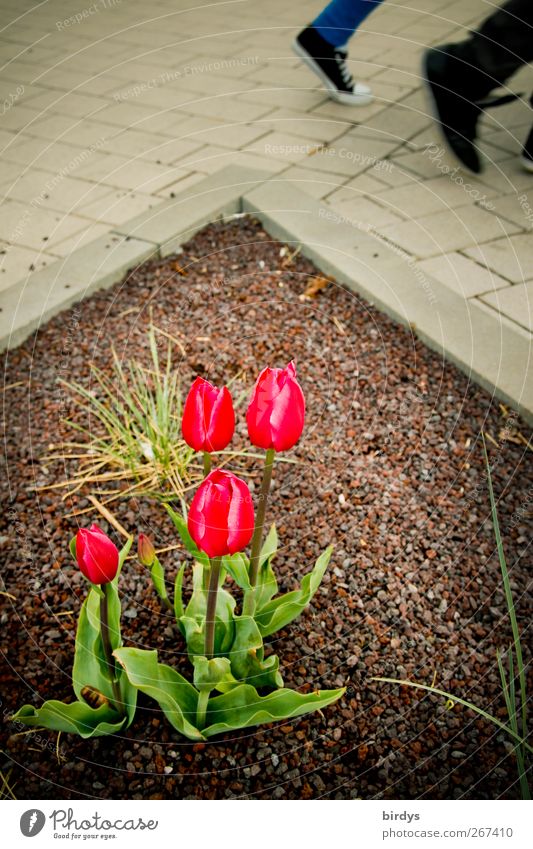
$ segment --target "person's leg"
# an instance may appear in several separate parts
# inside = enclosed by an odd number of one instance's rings
[[[340,47],[344,45],[362,22],[383,0],[332,0],[310,25],[330,44],[334,47]]]
[[[426,82],[432,98],[437,120],[446,143],[464,165],[475,173],[481,171],[481,164],[475,146],[477,121],[485,105],[482,100],[495,88],[505,83],[519,67],[533,59],[533,0],[509,0],[505,4],[485,20],[478,29],[466,40],[457,44],[443,45],[427,51],[424,58],[424,67]]]

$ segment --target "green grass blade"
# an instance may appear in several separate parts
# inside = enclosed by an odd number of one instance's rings
[[[509,576],[500,530],[489,462],[485,439],[482,433],[484,454],[486,463],[492,519],[503,582],[504,589],[513,637],[514,648],[517,662],[520,690],[521,712],[521,732],[523,737],[527,737],[527,712],[526,679],[519,632],[513,597],[510,585]]]
[[[406,680],[383,677],[373,677],[369,680],[406,686],[416,689],[422,690],[442,697],[455,703],[458,703],[478,714],[504,731],[516,742],[533,754],[533,749],[519,734],[515,733],[511,727],[502,722],[497,718],[470,702],[450,693],[431,686],[420,684]]]
[[[515,732],[519,733],[516,724],[516,707],[513,703],[510,694],[505,671],[500,650],[498,649],[496,653],[498,666],[507,710],[511,726]]]

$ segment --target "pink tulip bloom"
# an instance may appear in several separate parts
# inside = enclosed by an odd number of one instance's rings
[[[217,388],[201,377],[197,377],[191,387],[185,403],[182,421],[182,428],[183,438],[190,447],[199,452],[209,452],[223,450],[230,442],[234,433],[235,419],[231,395],[227,387]]]
[[[90,529],[80,529],[76,536],[76,557],[79,568],[85,577],[94,584],[105,584],[111,582],[117,574],[119,563],[119,553],[117,548],[111,540],[96,524],[92,524]]]
[[[191,504],[188,517],[188,530],[197,546],[211,558],[235,553],[244,549],[251,539],[254,527],[254,509],[250,492],[246,483],[230,472],[214,469],[203,481],[196,492]]]
[[[285,369],[266,367],[260,374],[254,387],[246,415],[249,438],[255,446],[268,450],[284,451],[293,447],[300,437],[304,426],[305,410],[305,399],[301,388],[296,378],[296,368],[292,361]]]

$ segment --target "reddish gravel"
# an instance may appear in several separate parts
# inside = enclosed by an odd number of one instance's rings
[[[353,294],[332,284],[309,300],[302,296],[316,269],[301,256],[286,264],[287,253],[251,219],[206,227],[176,257],[144,264],[122,283],[61,314],[6,358],[4,404],[6,463],[0,482],[5,506],[0,532],[4,586],[3,606],[2,747],[1,770],[10,771],[17,798],[382,798],[386,799],[519,797],[515,761],[502,734],[460,707],[446,711],[441,699],[369,681],[375,675],[406,677],[425,683],[433,681],[506,717],[494,651],[510,639],[494,543],[479,433],[484,428],[498,444],[490,444],[496,490],[519,619],[525,633],[533,611],[525,560],[531,536],[532,458],[516,433],[529,434],[518,418],[507,431],[497,403],[413,337]],[[329,541],[336,544],[330,569],[309,610],[276,643],[288,687],[349,687],[345,699],[323,712],[278,725],[231,734],[207,744],[193,744],[174,732],[150,700],[142,698],[134,725],[122,736],[86,742],[61,734],[57,761],[55,733],[17,735],[8,714],[26,701],[39,704],[43,697],[68,698],[76,615],[86,587],[69,558],[67,543],[79,525],[69,512],[89,505],[83,493],[66,504],[55,491],[36,494],[30,487],[73,475],[75,466],[41,462],[49,444],[68,435],[59,418],[71,409],[58,377],[90,382],[89,362],[109,370],[111,340],[121,356],[150,360],[145,338],[151,309],[154,323],[181,339],[187,354],[175,356],[185,386],[198,373],[220,383],[244,371],[234,385],[234,396],[250,387],[259,368],[296,359],[309,410],[305,436],[292,454],[301,465],[278,464],[268,518],[276,519],[283,547],[276,565],[282,586],[289,589]],[[124,635],[128,644],[158,648],[166,661],[186,666],[182,648],[139,568],[130,560],[123,574]],[[150,532],[160,546],[176,542],[163,510],[147,500],[116,502],[115,515],[128,530]],[[245,438],[242,407],[236,443]],[[168,558],[169,578],[174,576],[178,556]]]

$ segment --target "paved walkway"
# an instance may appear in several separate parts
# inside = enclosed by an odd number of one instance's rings
[[[518,155],[533,118],[526,101],[505,106],[483,119],[482,132],[486,169],[478,180],[459,173],[444,154],[427,112],[418,71],[423,46],[457,38],[488,13],[491,5],[481,0],[387,0],[365,23],[351,44],[352,70],[358,78],[370,81],[376,101],[364,108],[341,107],[327,98],[314,76],[300,64],[289,48],[295,34],[320,8],[320,2],[241,0],[207,3],[189,0],[77,0],[67,3],[56,0],[1,0],[0,62],[1,66],[0,177],[0,291],[228,164],[254,166],[280,174],[327,204],[353,226],[376,232],[404,250],[421,268],[470,300],[475,299],[526,334],[533,332],[533,177],[520,170]],[[527,67],[512,82],[513,90],[529,93],[533,88],[533,70]]]

